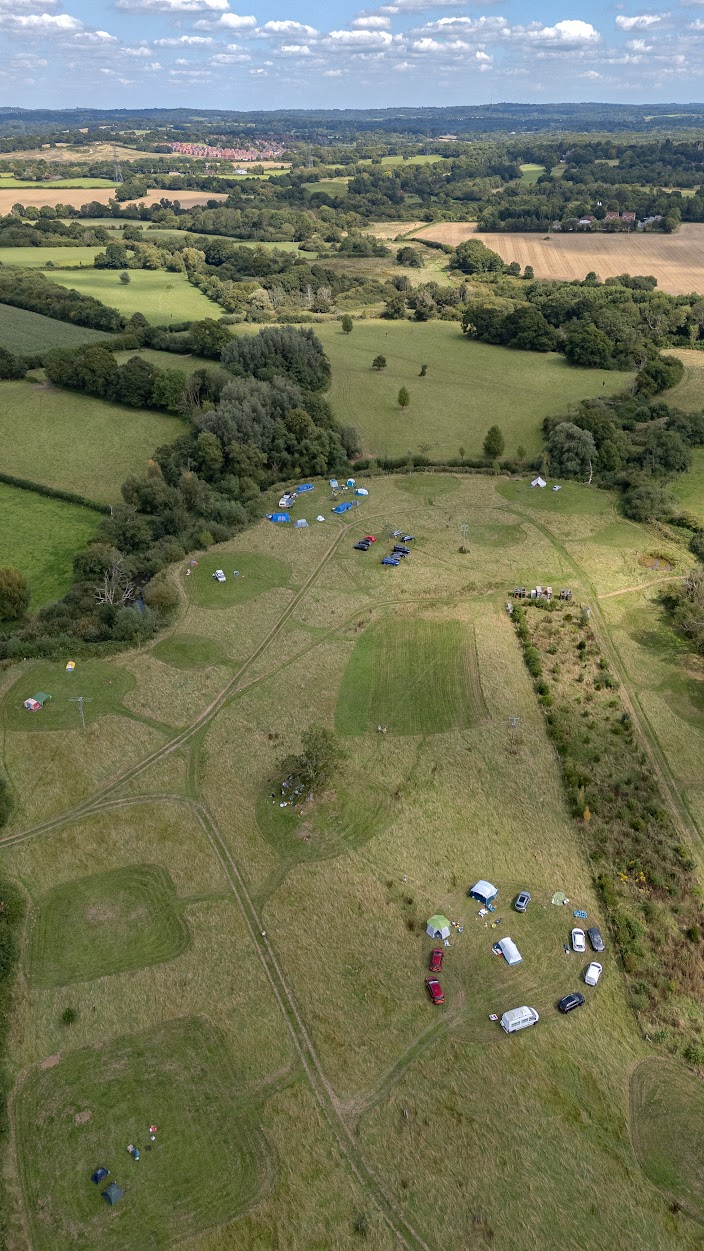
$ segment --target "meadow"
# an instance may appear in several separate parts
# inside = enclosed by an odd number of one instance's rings
[[[52,276],[57,283],[98,299],[108,306],[115,308],[128,317],[139,311],[154,325],[167,325],[171,322],[200,319],[221,315],[219,308],[196,288],[189,283],[185,274],[168,273],[162,270],[130,270],[131,283],[127,285],[121,284],[117,270],[75,270],[68,274],[58,270]]]
[[[49,265],[63,268],[72,267],[88,266],[92,268],[95,255],[104,248],[94,246],[58,247],[41,248],[27,247],[18,247],[0,248],[0,262],[4,266],[14,266],[22,268],[45,268]]]
[[[12,563],[23,571],[28,580],[31,596],[31,607],[34,611],[46,603],[59,598],[67,591],[72,579],[72,562],[74,553],[85,545],[95,532],[99,519],[97,514],[91,510],[0,483],[0,549],[5,563],[11,554]]]
[[[338,420],[358,428],[366,455],[389,456],[426,452],[431,458],[456,457],[463,446],[468,457],[481,457],[483,440],[490,425],[497,423],[506,440],[506,456],[513,457],[521,444],[531,457],[541,449],[540,424],[544,416],[565,411],[571,403],[588,396],[611,394],[621,389],[629,376],[622,373],[571,368],[562,356],[515,351],[471,341],[462,334],[457,322],[355,321],[353,333],[344,335],[337,322],[315,326],[333,366],[333,381],[329,396]],[[406,386],[412,398],[406,410],[397,405],[400,386]],[[387,357],[387,367],[380,371],[372,370],[372,361],[378,353]],[[428,364],[427,377],[419,377],[421,364]]]
[[[22,354],[30,354],[41,353],[55,347],[76,347],[82,344],[98,342],[108,337],[105,332],[91,329],[59,321],[31,311],[0,303],[0,344],[14,352]]]
[[[0,190],[21,190],[42,188],[48,190],[58,190],[110,188],[114,190],[116,186],[115,182],[111,179],[84,177],[75,177],[64,179],[54,179],[42,180],[40,184],[35,180],[18,179],[10,175],[0,173]]]
[[[578,1012],[560,1017],[555,1001],[580,986],[587,959],[565,952],[575,906],[604,926],[578,827],[566,812],[555,753],[505,609],[506,587],[540,582],[572,587],[576,602],[590,602],[594,628],[619,642],[639,578],[654,594],[669,575],[642,566],[655,540],[647,528],[620,519],[612,496],[572,484],[556,497],[516,480],[422,474],[366,481],[370,494],[348,522],[333,520],[302,530],[262,523],[171,573],[184,592],[179,616],[168,634],[146,648],[65,671],[63,662],[27,662],[0,676],[4,762],[17,806],[2,838],[4,871],[26,891],[29,908],[10,1038],[11,1130],[2,1177],[9,1247],[127,1251],[144,1239],[160,1251],[179,1242],[195,1251],[294,1246],[319,1251],[480,1248],[533,1250],[693,1251],[701,1245],[698,1155],[701,1082],[674,1058],[655,1071],[656,1047],[641,1037],[609,934],[602,981]],[[324,793],[300,804],[278,807],[277,764],[309,725],[337,726],[346,755]],[[445,1007],[433,1008],[423,986],[430,949],[425,920],[439,910],[457,922],[444,955]],[[522,1002],[536,1006],[541,1021],[527,1033],[507,1038],[489,1016]],[[380,567],[393,528],[415,533],[411,556],[396,570]],[[484,875],[500,888],[495,914],[481,918],[466,889]],[[23,715],[18,695],[38,681],[56,696],[44,713]],[[88,1178],[100,1163],[126,1194],[111,1210]],[[319,480],[294,515],[329,515],[329,490]],[[518,943],[524,962],[510,969],[490,948],[507,933]],[[91,691],[84,732],[67,692]],[[521,887],[534,896],[525,916],[511,908]],[[367,554],[352,546],[367,531],[379,540]],[[639,733],[650,734],[638,702],[633,713]],[[571,898],[567,909],[549,902],[558,888]],[[209,576],[216,566],[227,570],[222,587]],[[668,1123],[667,1107],[676,1106],[678,1135]],[[630,697],[633,678],[615,666]],[[671,714],[687,730],[683,704]],[[641,634],[655,620],[642,608]],[[139,1165],[124,1149],[139,1146]]]
[[[84,395],[25,380],[0,382],[0,438],[2,442],[2,468],[6,473],[103,502],[113,502],[119,499],[119,487],[129,472],[139,471],[157,446],[178,437],[184,427],[178,419],[158,412],[129,408]]]

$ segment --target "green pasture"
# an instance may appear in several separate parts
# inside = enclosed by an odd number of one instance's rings
[[[65,179],[55,179],[38,181],[18,179],[6,174],[0,174],[0,189],[31,189],[35,190],[52,189],[61,189],[66,190],[88,188],[107,188],[116,186],[114,180],[95,177],[72,177]]]
[[[228,552],[210,553],[200,557],[187,580],[187,589],[191,603],[200,607],[213,608],[228,608],[253,600],[263,592],[276,587],[286,587],[290,585],[291,574],[287,565],[277,558],[253,552]],[[216,569],[222,569],[226,577],[226,583],[220,583],[212,576]]]
[[[197,369],[219,369],[221,364],[218,360],[200,357],[190,353],[183,354],[146,348],[135,349],[115,352],[115,359],[120,364],[124,364],[133,357],[136,356],[160,369],[178,369],[188,374]]]
[[[35,902],[32,913],[27,958],[27,971],[31,984],[40,987],[59,987],[174,959],[186,950],[190,942],[190,934],[179,907],[172,880],[161,867],[146,864],[99,873],[57,886]]]
[[[139,311],[153,324],[166,326],[170,323],[220,316],[219,308],[188,281],[184,274],[169,273],[162,270],[130,270],[130,285],[123,285],[116,270],[85,269],[65,276],[58,270],[53,277],[58,283],[95,298],[107,305],[116,308],[127,317]]]
[[[119,487],[129,473],[140,471],[157,446],[176,438],[184,431],[180,419],[158,412],[129,408],[77,393],[27,381],[2,381],[0,385],[0,439],[2,443],[2,467],[4,472],[101,501],[119,500]]]
[[[41,353],[55,347],[76,347],[85,343],[99,342],[107,337],[105,332],[74,325],[51,318],[29,311],[0,303],[0,345],[19,354],[30,354]]]
[[[178,633],[170,635],[158,642],[151,650],[151,655],[168,665],[180,670],[184,670],[219,665],[228,665],[230,662],[219,644],[211,639],[203,636]]]
[[[484,437],[490,426],[498,423],[506,439],[506,456],[515,456],[520,444],[531,457],[542,447],[540,424],[544,416],[567,411],[571,403],[590,396],[604,396],[622,389],[627,375],[614,372],[571,368],[561,355],[520,352],[467,340],[456,323],[438,321],[422,322],[355,321],[353,332],[345,336],[336,321],[316,326],[316,330],[330,358],[334,374],[329,398],[340,423],[357,426],[366,455],[390,456],[426,452],[432,459],[458,455],[461,446],[468,457],[481,456]],[[402,385],[410,392],[410,406],[401,410],[396,399]],[[387,367],[379,372],[372,369],[372,360],[380,353],[387,358]],[[419,377],[421,364],[428,364],[427,377]]]
[[[483,699],[473,630],[457,622],[437,622],[420,619],[390,619],[366,630],[357,643],[341,684],[336,719],[338,732],[347,735],[375,731],[380,724],[393,734],[434,734],[467,727],[481,721],[486,712]]]
[[[595,487],[589,488],[569,481],[557,482],[549,477],[545,488],[531,486],[532,473],[524,480],[504,480],[497,484],[497,491],[505,499],[520,506],[546,514],[550,518],[563,515],[578,514],[598,517],[612,512],[614,505],[612,497],[607,493]],[[560,490],[556,492],[551,488],[559,484]]]
[[[317,182],[304,183],[303,187],[309,195],[317,191],[330,193],[330,195],[343,196],[347,194],[348,186],[351,176],[340,176],[317,180]]]
[[[702,526],[704,526],[704,449],[693,449],[691,469],[685,474],[679,475],[669,484],[669,488],[683,509],[699,517]]]
[[[72,560],[76,551],[81,549],[94,534],[100,519],[97,513],[86,508],[41,496],[34,492],[0,484],[0,551],[3,563],[12,564],[23,572],[29,582],[32,610],[61,597],[72,583]]]
[[[631,1077],[631,1108],[634,1145],[642,1168],[651,1181],[667,1195],[685,1206],[699,1221],[704,1220],[704,1182],[700,1166],[704,1144],[704,1084],[681,1064],[658,1058],[642,1061]]]
[[[520,165],[521,171],[521,181],[527,184],[535,184],[543,173],[545,173],[545,166],[534,163],[525,163]]]
[[[685,366],[685,373],[681,381],[667,392],[667,402],[673,406],[688,411],[697,411],[704,408],[704,352],[691,349],[676,349],[671,354],[679,358]]]
[[[39,661],[31,663],[15,681],[5,694],[3,704],[4,723],[7,731],[62,731],[80,726],[81,719],[76,697],[85,696],[84,714],[88,726],[101,717],[124,713],[123,700],[125,695],[135,687],[135,679],[129,671],[97,659],[77,660],[75,671],[66,672],[65,662]],[[23,708],[24,700],[40,691],[52,696],[39,713],[32,713]],[[67,653],[66,660],[74,658]]]
[[[0,247],[0,263],[4,266],[35,269],[46,269],[48,265],[52,267],[69,268],[92,267],[96,254],[105,248],[94,246],[83,246],[65,247],[57,246],[55,247]]]
[[[53,1068],[35,1068],[23,1082],[17,1101],[16,1122],[20,1173],[28,1202],[32,1243],[36,1251],[72,1251],[78,1246],[117,1251],[131,1251],[145,1243],[157,1251],[181,1240],[186,1232],[193,1237],[234,1218],[265,1193],[273,1177],[256,1117],[256,1102],[242,1090],[230,1053],[231,1040],[211,1021],[193,1018],[172,1021],[149,1031],[123,1035],[99,1045],[72,1051]],[[110,1208],[100,1194],[114,1180],[125,1192],[118,1206]],[[110,1169],[110,1176],[99,1188],[91,1183],[90,1176],[100,1164]],[[137,1164],[125,1149],[129,1142],[140,1148],[141,1159]],[[149,1125],[157,1124],[156,1142],[150,1143]],[[46,1201],[47,1179],[52,1178],[50,1201]]]

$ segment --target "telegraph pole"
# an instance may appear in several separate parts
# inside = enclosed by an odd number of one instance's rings
[[[85,702],[92,702],[92,698],[80,696],[82,697],[71,698],[70,702],[77,702],[82,722],[83,729],[86,729],[84,706]]]

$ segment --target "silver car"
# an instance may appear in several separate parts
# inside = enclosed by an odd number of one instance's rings
[[[525,912],[529,903],[531,900],[531,894],[527,891],[523,890],[519,894],[516,899],[514,904],[515,910],[521,913]]]

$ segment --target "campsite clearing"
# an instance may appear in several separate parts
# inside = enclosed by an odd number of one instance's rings
[[[629,1134],[628,1076],[653,1050],[639,1033],[617,961],[606,946],[603,977],[580,1012],[562,1018],[554,1004],[579,986],[588,959],[566,951],[573,912],[549,902],[557,889],[605,926],[578,830],[566,810],[555,754],[504,604],[507,586],[540,583],[573,588],[575,601],[614,607],[613,634],[625,654],[631,588],[640,576],[657,588],[668,575],[637,563],[653,542],[648,529],[619,519],[612,496],[572,484],[556,495],[488,476],[424,475],[368,478],[369,495],[346,523],[330,519],[301,533],[265,521],[201,557],[172,630],[155,644],[104,662],[91,694],[111,691],[112,674],[133,677],[108,716],[87,715],[87,730],[6,735],[4,762],[17,805],[4,832],[4,871],[28,892],[33,923],[26,932],[19,977],[8,1067],[13,1090],[6,1215],[9,1239],[38,1251],[68,1251],[80,1237],[95,1251],[129,1251],[145,1236],[160,1251],[186,1234],[205,1251],[277,1246],[284,1228],[287,1245],[354,1251],[363,1226],[375,1251],[482,1245],[512,1251],[517,1227],[526,1248],[610,1251],[696,1251],[702,1232],[642,1171]],[[349,725],[342,742],[347,755],[323,794],[280,809],[274,783],[281,758],[300,749],[303,729]],[[54,696],[43,713],[23,715],[40,727],[88,667],[79,657],[75,674],[28,664],[5,677],[5,719],[19,717],[15,695],[37,682]],[[404,528],[416,537],[411,556],[394,571],[351,549],[355,536]],[[432,944],[424,925],[437,912],[453,921],[442,972],[445,1006],[434,1008],[423,986]],[[537,1027],[509,1038],[490,1017],[526,1002],[541,1014]],[[125,1193],[113,1214],[88,1179],[100,1163]],[[481,877],[498,886],[495,913],[482,918],[467,888]],[[236,567],[256,593],[212,612]],[[492,944],[510,934],[524,959],[513,968],[491,952]],[[326,486],[318,480],[301,512],[329,514]],[[145,1145],[149,1124],[159,1125],[155,1146],[135,1164],[125,1144]],[[666,733],[686,739],[690,724],[673,703]],[[521,887],[533,895],[525,916],[510,907]],[[459,553],[461,523],[469,526],[468,555]],[[226,571],[227,583],[216,586],[209,563]],[[172,572],[184,586],[185,561]]]
[[[141,470],[156,446],[178,437],[183,428],[180,420],[160,412],[129,408],[75,392],[22,380],[0,382],[0,435],[3,451],[3,471],[14,476],[82,495],[89,499],[110,502],[119,500],[119,487],[129,472]],[[27,425],[32,429],[32,440],[26,440]]]

